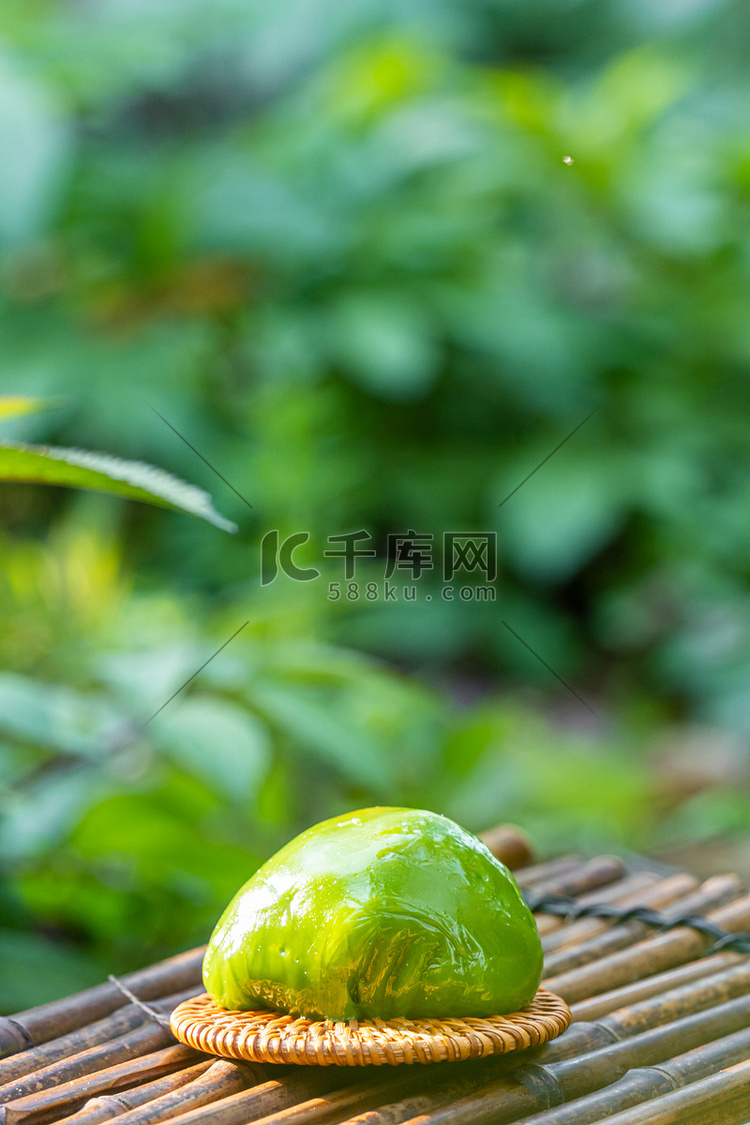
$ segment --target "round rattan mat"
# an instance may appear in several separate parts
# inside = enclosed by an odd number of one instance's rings
[[[206,993],[183,1002],[174,1009],[171,1018],[171,1031],[180,1041],[206,1053],[247,1061],[339,1066],[426,1063],[461,1060],[514,1051],[543,1044],[561,1034],[570,1025],[571,1013],[563,1000],[541,988],[530,1004],[519,1012],[486,1018],[404,1019],[338,1022],[309,1020],[272,1011],[229,1011],[218,1007]]]

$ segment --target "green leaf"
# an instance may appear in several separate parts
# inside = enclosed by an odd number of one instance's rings
[[[332,352],[344,365],[353,379],[369,391],[388,399],[397,400],[419,398],[428,391],[440,363],[432,326],[425,312],[402,294],[351,293],[338,299],[329,316],[329,333]]]
[[[118,714],[107,700],[78,692],[64,685],[53,684],[12,673],[1,673],[0,678],[0,732],[9,737],[43,748],[68,754],[97,756],[118,726]]]
[[[335,709],[313,694],[302,689],[292,689],[277,685],[254,683],[249,695],[253,703],[279,728],[321,760],[334,767],[346,778],[381,792],[387,792],[392,784],[391,772],[380,748],[367,732],[336,714]]]
[[[7,244],[18,246],[45,234],[60,202],[60,195],[73,152],[74,130],[69,116],[65,114],[61,99],[56,95],[54,83],[49,81],[31,61],[25,62],[5,45],[0,58],[0,149],[16,154],[13,160],[5,163],[0,181],[0,238]]]
[[[4,795],[2,803],[2,817],[0,821],[0,851],[6,863],[13,863],[51,852],[62,845],[73,827],[88,807],[95,802],[104,788],[96,770],[84,768],[67,772],[51,773],[27,788]]]
[[[48,404],[47,400],[30,397],[14,395],[5,395],[0,397],[0,420],[25,414],[37,412],[46,408]]]
[[[141,462],[127,461],[104,454],[72,449],[4,443],[0,444],[0,480],[40,483],[96,490],[188,513],[206,520],[218,528],[233,533],[238,530],[236,525],[215,512],[209,495],[204,490],[181,481],[162,470]]]
[[[104,975],[101,966],[76,950],[36,934],[0,928],[0,959],[3,965],[2,980],[0,984],[0,1012],[13,1012],[53,1000],[98,983]]]
[[[503,503],[511,488],[515,487],[535,465],[542,461],[544,446],[540,444],[536,452],[518,460],[514,469],[504,475],[496,494],[502,506],[499,516],[499,541],[507,559],[526,577],[552,584],[567,581],[591,558],[611,541],[624,522],[629,489],[628,464],[615,454],[600,454],[596,460],[572,446],[558,454],[553,463],[546,465],[524,484],[523,492]]]
[[[264,726],[252,715],[233,704],[208,697],[195,696],[179,703],[173,703],[155,722],[156,738],[179,765],[205,782],[222,797],[241,801],[256,790],[266,775],[270,762],[270,739]]]
[[[101,655],[98,661],[98,675],[134,713],[145,718],[173,694],[210,655],[210,650],[196,642],[187,640],[174,640],[173,642],[132,652],[111,652]]]

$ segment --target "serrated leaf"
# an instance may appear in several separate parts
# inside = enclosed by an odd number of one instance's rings
[[[195,515],[223,530],[234,533],[238,530],[236,525],[223,517],[214,509],[209,494],[196,486],[187,484],[162,470],[141,462],[126,461],[109,455],[74,449],[4,443],[0,444],[0,480],[58,485],[100,491]]]

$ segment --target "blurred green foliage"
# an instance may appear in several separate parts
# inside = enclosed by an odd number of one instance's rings
[[[750,121],[744,52],[750,16],[740,2],[442,0],[332,2],[327,0],[4,1],[0,19],[0,392],[59,399],[61,409],[12,421],[10,435],[144,460],[208,488],[242,530],[234,539],[183,515],[11,485],[0,491],[4,564],[0,590],[0,795],[3,804],[0,954],[12,970],[0,1002],[7,1010],[202,939],[238,882],[295,830],[327,814],[373,802],[427,804],[477,829],[501,819],[522,820],[543,849],[609,842],[634,846],[746,827],[747,734],[750,723],[749,474]],[[320,560],[327,536],[365,527],[381,552],[388,532],[497,531],[500,569],[496,602],[443,602],[436,573],[421,579],[432,602],[328,602],[325,582],[341,575]],[[311,534],[307,563],[325,571],[317,582],[258,585],[259,541],[268,528]],[[691,778],[651,752],[657,730],[692,722],[706,732]],[[503,626],[504,619],[605,718],[600,725]],[[140,734],[140,725],[247,619],[244,631]],[[153,412],[159,411],[253,506],[251,511]],[[594,410],[592,417],[507,501],[503,499]],[[382,578],[382,559],[362,567],[362,580]],[[711,748],[735,739],[714,770]]]
[[[487,698],[473,708],[457,707],[443,693],[389,671],[371,658],[320,640],[314,595],[286,595],[207,610],[200,600],[161,593],[132,593],[118,565],[116,545],[92,530],[92,507],[87,503],[48,544],[5,541],[5,574],[0,600],[6,628],[0,645],[4,664],[18,670],[0,674],[0,798],[3,804],[0,843],[5,869],[0,949],[11,972],[1,1003],[10,1007],[22,986],[34,997],[49,994],[51,977],[58,971],[57,992],[80,980],[80,944],[89,951],[92,980],[110,966],[136,965],[205,939],[224,904],[261,861],[306,823],[351,808],[387,803],[439,808],[475,829],[520,816],[539,847],[646,839],[656,810],[645,765],[632,760],[628,747],[555,730],[521,702]],[[72,945],[69,967],[59,944],[41,979],[34,980],[32,951],[18,942],[17,928],[37,926],[41,939],[64,938]],[[243,630],[207,664],[191,688],[161,706],[236,630],[240,613],[246,615]]]

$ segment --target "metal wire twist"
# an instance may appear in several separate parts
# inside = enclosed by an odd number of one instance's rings
[[[746,955],[750,954],[750,932],[733,933],[697,914],[667,915],[646,907],[619,907],[606,903],[582,904],[568,896],[557,894],[536,894],[530,890],[521,892],[532,913],[544,913],[571,919],[595,917],[621,922],[637,921],[664,931],[682,927],[689,927],[715,939],[706,954],[710,954],[723,950],[729,950]]]

